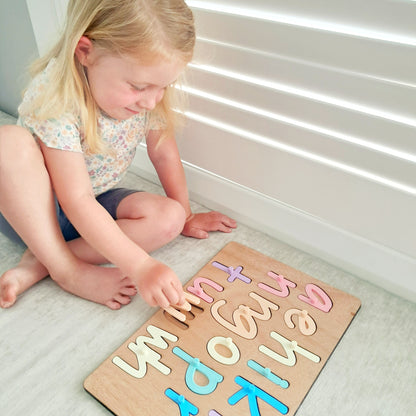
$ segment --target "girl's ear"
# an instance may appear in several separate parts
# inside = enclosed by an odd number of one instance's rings
[[[91,40],[87,37],[86,36],[82,36],[78,42],[77,46],[75,50],[75,54],[78,60],[83,66],[87,67],[88,65],[91,61],[91,56],[90,56],[93,50],[93,44]]]

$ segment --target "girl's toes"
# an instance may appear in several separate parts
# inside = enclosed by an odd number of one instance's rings
[[[105,303],[106,306],[113,310],[119,310],[121,308],[121,304],[117,301],[114,299]]]
[[[137,293],[137,288],[134,286],[128,286],[130,287],[125,287],[120,290],[120,293],[123,295],[131,297],[136,295]]]
[[[10,308],[14,303],[15,302],[5,301],[4,301],[0,299],[0,307],[6,309],[6,308]]]
[[[134,287],[135,285],[133,281],[130,277],[127,276],[125,277],[121,280],[122,285],[128,287]]]
[[[116,301],[121,305],[126,305],[130,303],[131,302],[131,298],[120,293],[114,297],[115,302]]]

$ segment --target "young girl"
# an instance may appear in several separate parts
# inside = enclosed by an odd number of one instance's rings
[[[171,109],[175,82],[192,56],[195,39],[193,15],[183,0],[70,0],[65,29],[62,36],[50,53],[34,65],[35,75],[19,108],[19,126],[6,126],[0,129],[0,211],[28,247],[17,267],[6,272],[0,279],[0,307],[10,307],[18,295],[48,275],[65,290],[84,298],[118,309],[129,302],[137,292],[152,306],[158,305],[164,308],[185,302],[180,281],[173,271],[147,254],[175,238],[179,233],[198,238],[206,238],[209,231],[230,232],[236,225],[233,220],[217,212],[191,214],[184,174],[173,132],[175,126],[174,113]],[[136,146],[145,136],[148,153],[168,197],[114,187],[123,177],[133,158]],[[117,267],[107,268],[98,264],[112,263]]]

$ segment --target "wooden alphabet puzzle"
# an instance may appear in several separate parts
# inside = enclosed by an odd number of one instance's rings
[[[191,294],[191,311],[177,310],[186,317],[185,321],[160,309],[85,380],[84,388],[117,416],[132,415],[149,416],[154,414],[187,416],[191,415],[210,416],[261,416],[294,415],[315,380],[360,307],[358,299],[290,267],[234,242],[225,247],[184,286],[185,292]]]

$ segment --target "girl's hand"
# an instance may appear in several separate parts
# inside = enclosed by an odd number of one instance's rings
[[[182,285],[175,273],[167,266],[151,257],[148,257],[142,264],[138,272],[138,277],[134,279],[137,285],[138,292],[147,303],[151,306],[159,306],[162,308],[166,308],[170,305],[180,305],[184,303],[185,299]]]
[[[236,222],[232,219],[218,212],[213,211],[204,213],[191,214],[186,221],[181,235],[202,239],[208,238],[209,235],[208,232],[213,231],[219,231],[228,233],[232,231],[232,229],[236,228],[237,226]]]

